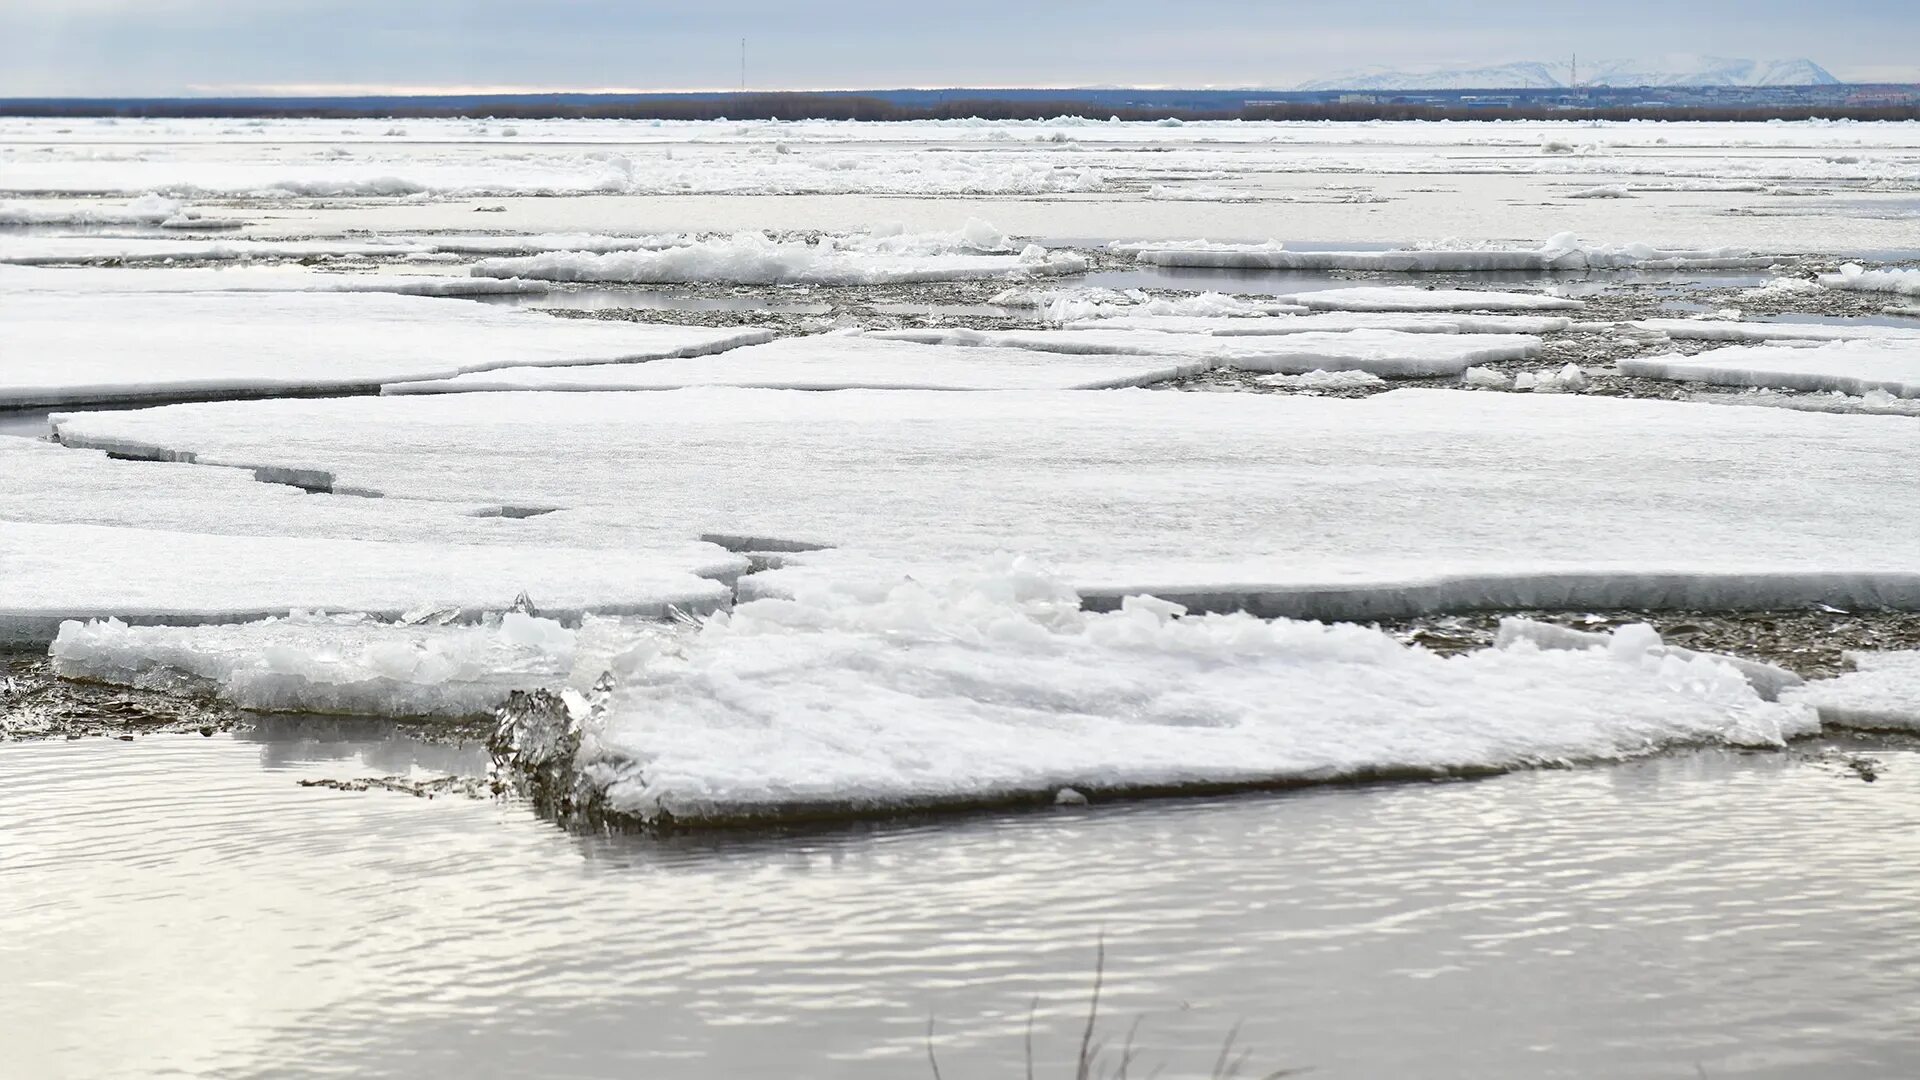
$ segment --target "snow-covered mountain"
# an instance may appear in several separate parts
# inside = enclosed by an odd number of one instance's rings
[[[1834,84],[1840,81],[1818,64],[1805,58],[1756,60],[1688,55],[1678,55],[1652,59],[1582,62],[1577,72],[1578,86],[1777,86]],[[1575,74],[1569,61],[1545,62],[1529,61],[1475,68],[1402,71],[1375,68],[1309,81],[1296,87],[1300,90],[1439,90],[1550,88],[1574,85]]]

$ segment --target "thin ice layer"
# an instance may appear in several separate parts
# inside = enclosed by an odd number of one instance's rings
[[[1059,331],[978,331],[966,329],[891,330],[874,332],[876,337],[933,344],[1018,348],[1061,354],[1110,353],[1190,358],[1218,366],[1258,372],[1300,374],[1318,370],[1359,370],[1382,376],[1418,377],[1458,374],[1474,364],[1528,358],[1542,347],[1537,337],[1515,334],[1438,334],[1380,330],[1241,336],[1165,332],[1095,323]]]
[[[512,368],[439,380],[391,384],[382,388],[384,394],[403,394],[527,390],[584,391],[664,390],[692,386],[732,386],[803,390],[880,389],[979,390],[1100,389],[1144,385],[1203,371],[1211,365],[1203,361],[1118,354],[1051,354],[1016,348],[933,345],[854,334],[828,334],[780,339],[708,357],[659,360],[644,364],[599,365],[558,368]]]
[[[415,608],[453,608],[469,615],[509,610],[522,592],[536,599],[543,609],[567,618],[590,612],[659,616],[672,610],[709,611],[725,605],[731,595],[726,585],[657,561],[651,552],[585,548],[348,540],[287,536],[241,536],[73,524],[53,525],[0,521],[0,641],[46,640],[63,620],[114,617],[143,622],[192,623],[245,621],[291,610],[376,613],[390,618]]]
[[[1646,244],[1600,245],[1584,244],[1571,234],[1559,234],[1538,248],[1498,247],[1372,251],[1291,251],[1272,241],[1262,244],[1221,244],[1199,241],[1115,246],[1122,250],[1133,250],[1140,261],[1158,266],[1294,270],[1354,270],[1408,272],[1570,271],[1625,268],[1646,269],[1720,269],[1768,267],[1778,260],[1774,257],[1756,256],[1736,248],[1677,250],[1655,248]]]
[[[460,503],[566,507],[565,527],[642,538],[718,536],[744,551],[836,546],[791,557],[788,568],[746,580],[785,589],[816,573],[938,567],[1002,549],[1048,561],[1097,600],[1136,590],[1176,596],[1196,607],[1246,606],[1276,614],[1361,618],[1439,609],[1609,607],[1757,608],[1808,604],[1920,606],[1920,502],[1911,498],[1914,428],[1907,417],[1838,416],[1572,395],[1401,390],[1353,401],[1288,395],[1024,392],[977,394],[853,390],[832,394],[708,388],[641,394],[488,394],[213,403],[55,418],[62,439],[136,455],[303,471],[340,489]]]
[[[1584,305],[1578,300],[1536,293],[1488,290],[1429,289],[1408,286],[1367,286],[1321,290],[1277,297],[1280,302],[1294,304],[1321,311],[1380,312],[1483,311],[1546,311],[1577,310]]]
[[[1817,709],[1822,721],[1830,725],[1875,730],[1896,730],[1920,732],[1920,651],[1848,652],[1847,657],[1858,670],[1830,679],[1813,681],[1790,693],[1790,701]]]
[[[421,274],[324,272],[294,266],[144,267],[29,267],[0,265],[0,296],[24,293],[68,293],[97,295],[107,293],[250,292],[378,292],[430,296],[466,296],[543,293],[553,288],[547,283],[516,279],[439,276]]]
[[[1623,375],[1739,386],[1771,387],[1859,395],[1880,391],[1907,398],[1920,397],[1920,341],[1865,340],[1837,342],[1810,347],[1786,347],[1763,345],[1725,347],[1694,355],[1622,359],[1618,366]]]
[[[501,310],[451,300],[375,294],[268,293],[264,294],[31,294],[6,298],[7,363],[0,371],[0,408],[295,391],[368,391],[385,382],[434,378],[510,366],[621,362],[710,353],[771,338],[771,332],[753,328],[717,328],[559,319],[536,313]]]
[[[1085,614],[1062,583],[1015,563],[998,573],[934,584],[907,581],[877,595],[822,590],[791,601],[756,600],[712,621],[679,649],[643,644],[616,661],[620,684],[586,719],[574,767],[580,787],[610,811],[644,821],[694,823],[1045,799],[1064,787],[1095,794],[1328,781],[1351,777],[1468,772],[1639,756],[1676,744],[1774,746],[1817,727],[1810,709],[1762,702],[1736,670],[1708,658],[1684,660],[1630,647],[1583,652],[1543,651],[1526,644],[1449,658],[1405,646],[1376,629],[1228,615],[1176,619],[1177,605],[1137,598],[1115,613]]]
[[[1738,342],[1791,341],[1829,341],[1863,339],[1904,339],[1920,346],[1920,327],[1909,328],[1862,323],[1762,322],[1667,318],[1635,320],[1630,325],[1637,329],[1656,331],[1672,339]]]
[[[1243,316],[1128,314],[1125,308],[1112,307],[1092,317],[1062,320],[1069,329],[1122,329],[1209,335],[1218,337],[1267,336],[1315,332],[1320,333],[1372,329],[1407,333],[1476,334],[1543,334],[1567,330],[1573,325],[1569,318],[1550,316],[1424,312],[1387,312],[1327,311],[1301,315]]]

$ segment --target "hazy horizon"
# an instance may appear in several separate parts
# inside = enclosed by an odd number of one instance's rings
[[[499,0],[418,0],[405,6],[371,0],[285,0],[270,9],[240,0],[11,0],[0,14],[0,40],[12,43],[0,72],[0,96],[167,96],[726,91],[740,88],[740,38],[748,40],[746,85],[749,90],[884,89],[926,87],[1287,87],[1356,70],[1478,67],[1567,58],[1656,60],[1674,54],[1815,61],[1846,82],[1920,81],[1910,42],[1920,38],[1920,8],[1887,0],[1864,0],[1844,20],[1809,5],[1766,0],[1675,5],[1628,0],[1600,9],[1550,9],[1502,0],[1457,0],[1412,10],[1380,0],[1360,0],[1336,6],[1196,0],[1175,8],[1147,0],[1038,6],[978,0],[962,12],[860,0],[799,8],[766,0],[706,5],[572,0],[536,5]],[[1658,38],[1639,28],[1660,25]]]

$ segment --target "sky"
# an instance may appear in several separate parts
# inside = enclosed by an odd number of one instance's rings
[[[1674,53],[1813,60],[1847,81],[1920,81],[1920,4],[1909,0],[1620,0],[1591,4],[1489,0],[1321,0],[917,0],[713,0],[705,3],[638,0],[0,0],[0,96],[138,96],[499,91],[735,89],[740,81],[740,39],[747,38],[747,85],[759,90],[977,86],[1289,87],[1313,78],[1366,68],[1468,67],[1524,60],[1655,58]]]

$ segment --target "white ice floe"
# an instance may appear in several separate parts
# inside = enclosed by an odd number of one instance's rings
[[[1392,312],[1326,311],[1300,315],[1257,315],[1238,317],[1168,314],[1137,314],[1110,308],[1108,313],[1095,317],[1061,320],[1070,329],[1126,329],[1209,335],[1221,337],[1282,335],[1309,332],[1341,332],[1353,330],[1389,330],[1408,333],[1475,334],[1543,334],[1571,329],[1572,319],[1554,316],[1471,314],[1444,312]]]
[[[1862,395],[1847,395],[1836,391],[1827,393],[1805,394],[1755,387],[1742,394],[1704,393],[1690,395],[1688,400],[1716,404],[1781,408],[1797,411],[1822,413],[1920,416],[1920,399],[1904,399],[1882,390],[1870,391]]]
[[[1846,654],[1857,670],[1834,678],[1813,681],[1787,695],[1791,702],[1816,708],[1823,723],[1841,727],[1920,732],[1920,651],[1859,651]]]
[[[1837,274],[1821,275],[1819,281],[1821,285],[1836,289],[1887,293],[1901,296],[1920,297],[1920,270],[1868,270],[1857,264],[1845,264]]]
[[[1577,190],[1567,193],[1566,197],[1573,199],[1623,199],[1636,197],[1627,185],[1604,185]]]
[[[295,391],[370,391],[382,383],[433,378],[509,366],[598,363],[705,354],[769,339],[770,331],[562,319],[450,300],[396,295],[293,293],[23,294],[6,297],[6,364],[0,367],[0,408]]]
[[[556,621],[511,611],[478,625],[409,625],[388,623],[362,615],[324,615],[298,612],[253,623],[182,627],[129,625],[118,620],[63,623],[50,649],[55,671],[63,677],[156,689],[209,689],[238,707],[254,710],[415,717],[472,717],[488,715],[511,691],[565,685],[574,661],[576,632]]]
[[[1920,327],[1907,328],[1865,323],[1767,322],[1732,321],[1717,319],[1649,318],[1627,324],[1636,329],[1658,332],[1672,339],[1741,342],[1798,341],[1835,341],[1861,339],[1906,339],[1920,343]]]
[[[642,644],[615,661],[618,683],[607,697],[583,709],[578,754],[567,764],[583,794],[613,812],[648,822],[692,824],[801,815],[881,813],[906,808],[1051,801],[1062,787],[1096,795],[1480,771],[1634,757],[1680,743],[1770,747],[1818,728],[1810,708],[1764,702],[1731,665],[1631,646],[1565,652],[1520,644],[1445,659],[1369,628],[1224,615],[1177,618],[1178,605],[1137,597],[1110,614],[1085,613],[1062,582],[1016,563],[978,576],[901,582],[877,593],[826,590],[744,604],[679,645]]]
[[[523,258],[485,259],[471,267],[475,275],[553,280],[643,283],[827,284],[856,285],[1053,276],[1083,272],[1090,266],[1084,257],[1070,252],[1052,252],[1033,244],[1015,252],[982,241],[1005,238],[988,227],[965,230],[961,235],[933,234],[929,237],[825,237],[812,241],[776,239],[762,233],[742,233],[654,250],[617,251],[608,253],[550,252]]]
[[[1121,251],[1134,251],[1140,261],[1159,266],[1294,270],[1362,270],[1408,272],[1537,271],[1570,271],[1600,269],[1720,269],[1765,267],[1779,261],[1776,257],[1758,256],[1736,248],[1677,250],[1656,248],[1645,244],[1586,245],[1571,234],[1559,234],[1538,248],[1509,248],[1407,249],[1380,251],[1294,251],[1272,241],[1262,244],[1224,244],[1197,241],[1168,244],[1115,245]]]
[[[648,544],[712,535],[743,551],[836,546],[789,557],[782,568],[742,580],[760,593],[797,587],[823,575],[936,567],[1006,549],[1048,561],[1098,603],[1133,591],[1167,595],[1200,609],[1240,606],[1278,615],[1355,618],[1461,608],[1789,607],[1811,603],[1920,607],[1920,503],[1911,497],[1914,429],[1906,417],[1839,416],[1588,396],[1400,390],[1356,400],[1276,394],[1172,394],[1154,391],[949,393],[853,390],[829,394],[705,388],[638,394],[472,394],[212,403],[56,417],[59,436],[71,445],[303,475],[332,488],[462,504],[568,508],[529,521],[550,544],[602,545],[609,534]]]
[[[1638,655],[1648,653],[1691,661],[1703,656],[1736,669],[1765,701],[1778,700],[1783,692],[1804,682],[1799,675],[1778,666],[1719,654],[1707,654],[1666,644],[1651,625],[1642,623],[1625,626],[1610,632],[1588,632],[1519,617],[1501,618],[1495,641],[1495,648],[1514,648],[1524,643],[1540,649],[1605,650],[1618,654]]]
[[[1246,371],[1300,374],[1318,369],[1367,371],[1380,376],[1417,377],[1458,374],[1470,365],[1529,357],[1543,347],[1539,338],[1516,334],[1452,334],[1410,333],[1394,330],[1359,330],[1278,335],[1224,336],[1106,327],[1097,321],[1078,329],[1027,331],[978,331],[963,329],[896,330],[874,332],[877,337],[934,344],[1006,347],[1061,353],[1112,353],[1191,358]]]
[[[1407,286],[1364,286],[1322,290],[1278,297],[1279,301],[1301,305],[1317,311],[1384,312],[1476,311],[1538,311],[1575,310],[1584,306],[1577,300],[1535,293],[1477,290],[1431,289]]]
[[[250,239],[208,240],[162,237],[52,236],[0,237],[0,264],[43,265],[133,262],[209,262],[317,259],[357,257],[400,257],[432,250],[428,246],[392,241],[323,239],[319,240],[262,240]]]
[[[440,276],[410,274],[326,272],[291,266],[139,267],[36,267],[0,265],[0,296],[21,293],[67,293],[74,294],[212,292],[382,292],[411,295],[452,297],[542,293],[552,290],[551,284],[520,279]]]
[[[1061,354],[1006,347],[964,347],[885,339],[862,334],[836,333],[781,339],[712,356],[634,364],[505,369],[441,379],[386,385],[383,394],[402,394],[524,390],[581,391],[659,390],[693,386],[732,386],[806,390],[879,389],[971,390],[1100,389],[1151,384],[1208,369],[1209,361],[1121,354]]]
[[[182,215],[186,207],[178,200],[150,194],[121,205],[104,204],[94,201],[50,201],[0,200],[0,226],[53,225],[159,224]]]
[[[286,536],[233,535],[72,524],[0,522],[0,641],[47,640],[63,621],[111,616],[137,621],[181,624],[242,621],[294,610],[378,613],[390,618],[416,608],[452,608],[469,615],[510,610],[523,592],[552,614],[575,618],[586,612],[661,616],[676,608],[693,612],[719,609],[731,599],[727,586],[654,558],[652,552],[588,548],[373,541]]]
[[[1262,376],[1258,381],[1267,385],[1312,392],[1360,390],[1382,388],[1387,384],[1385,380],[1368,372],[1354,370],[1330,371],[1316,370],[1296,375],[1274,375]]]
[[[1542,373],[1524,372],[1515,377],[1514,389],[1527,390],[1537,393],[1574,393],[1585,389],[1590,384],[1586,371],[1575,363],[1570,362],[1555,371]]]
[[[1488,367],[1469,367],[1462,374],[1463,384],[1476,389],[1497,390],[1507,390],[1512,384],[1512,379],[1503,372]]]
[[[1920,398],[1920,340],[1897,341],[1869,340],[1832,342],[1811,347],[1785,348],[1774,345],[1731,346],[1689,356],[1666,356],[1622,359],[1618,366],[1623,375],[1739,386],[1765,386],[1807,391],[1835,391],[1852,396],[1878,390],[1903,398]]]

